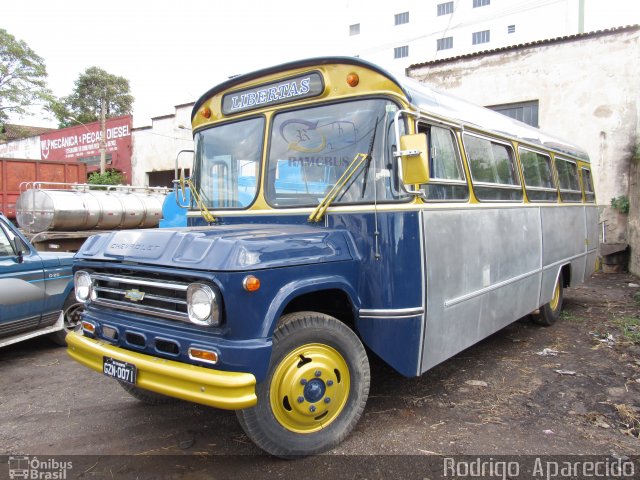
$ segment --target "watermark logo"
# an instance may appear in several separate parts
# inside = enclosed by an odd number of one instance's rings
[[[49,458],[41,460],[36,457],[22,456],[10,456],[8,460],[9,472],[9,476],[10,480],[17,479],[50,480],[64,480],[68,478],[68,472],[73,466],[71,461],[60,461]]]

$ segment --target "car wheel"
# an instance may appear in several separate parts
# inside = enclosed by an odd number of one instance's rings
[[[283,316],[273,335],[273,349],[267,378],[256,386],[258,405],[237,412],[238,419],[245,432],[253,442],[268,453],[283,458],[290,458],[321,453],[339,444],[351,431],[361,416],[368,396],[370,380],[369,364],[364,347],[354,332],[343,323],[330,316],[313,312],[301,312]]]
[[[63,329],[50,335],[50,337],[57,345],[66,346],[66,337],[69,332],[74,331],[79,331],[81,327],[81,320],[80,315],[84,308],[83,304],[77,301],[73,289],[69,294],[63,306]]]
[[[533,322],[543,326],[551,326],[559,319],[563,304],[563,277],[562,272],[560,272],[557,279],[556,285],[555,285],[552,298],[549,303],[542,306],[537,314],[532,315]]]

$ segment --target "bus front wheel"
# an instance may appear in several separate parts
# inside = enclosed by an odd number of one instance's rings
[[[550,302],[544,305],[540,308],[539,313],[533,315],[532,317],[534,322],[543,326],[551,326],[559,319],[563,304],[563,277],[562,272],[560,272],[557,279]]]
[[[321,453],[337,445],[350,433],[362,414],[369,393],[370,373],[368,359],[364,348],[356,334],[340,321],[327,315],[313,312],[300,312],[283,316],[273,335],[273,350],[267,378],[256,387],[257,405],[237,412],[238,419],[245,432],[254,443],[271,455],[286,458],[291,458]]]

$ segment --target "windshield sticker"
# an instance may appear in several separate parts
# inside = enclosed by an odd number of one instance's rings
[[[228,115],[262,107],[320,95],[324,89],[324,84],[321,75],[315,71],[306,75],[291,78],[282,81],[227,94],[223,96],[222,105],[222,110],[223,114]]]

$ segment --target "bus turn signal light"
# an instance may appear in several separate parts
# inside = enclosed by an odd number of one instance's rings
[[[359,77],[357,73],[351,73],[347,75],[347,81],[348,85],[352,87],[356,87],[359,83]]]
[[[199,360],[214,364],[218,362],[218,354],[213,351],[204,350],[192,347],[188,351],[190,359]]]
[[[81,326],[82,326],[82,330],[86,332],[91,334],[95,334],[95,329],[96,329],[95,325],[87,321],[82,321]]]
[[[210,118],[212,113],[211,109],[208,107],[206,107],[202,109],[201,114],[204,118]]]
[[[243,286],[246,291],[251,292],[257,291],[260,287],[260,280],[256,277],[252,275],[249,275],[244,278],[243,282]]]

